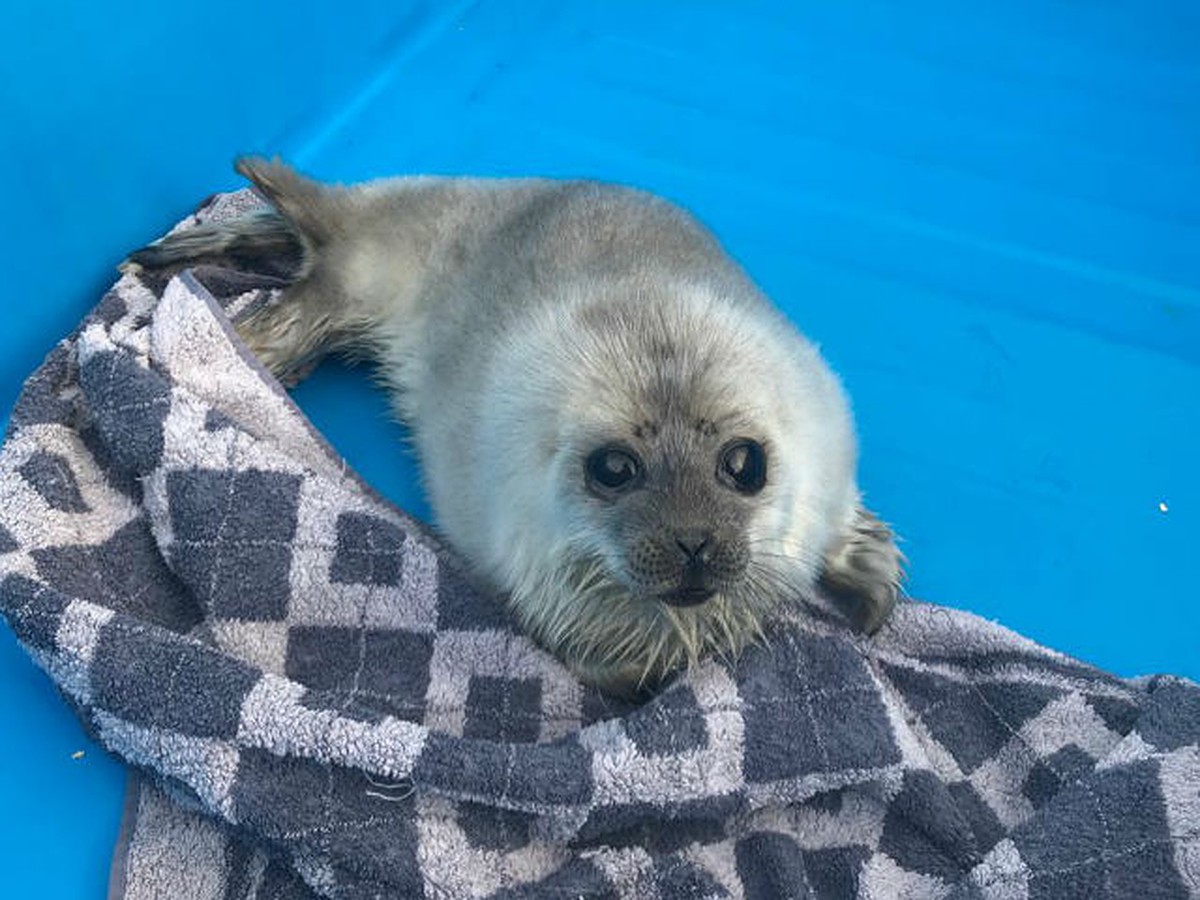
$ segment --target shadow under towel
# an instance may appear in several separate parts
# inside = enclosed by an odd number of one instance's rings
[[[711,661],[635,708],[585,688],[510,625],[500,600],[475,592],[453,556],[425,528],[366,489],[241,344],[228,324],[277,296],[277,281],[200,267],[169,278],[127,275],[28,381],[0,455],[0,607],[20,640],[102,744],[136,768],[110,890],[114,898],[602,897],[1163,898],[1200,896],[1200,688],[1182,679],[1119,680],[961,611],[911,602],[872,640],[816,620],[780,627],[732,666]],[[197,216],[219,218],[256,201],[246,192],[217,198]]]

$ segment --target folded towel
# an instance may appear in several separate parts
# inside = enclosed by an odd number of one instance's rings
[[[280,284],[267,277],[201,267],[171,276],[126,274],[26,383],[0,456],[0,607],[22,644],[53,679],[97,739],[136,769],[110,893],[119,898],[598,897],[1183,897],[1200,895],[1200,687],[1180,678],[1120,680],[963,612],[911,601],[872,639],[817,618],[780,625],[736,662],[709,661],[637,706],[589,690],[512,626],[501,601],[476,590],[448,547],[360,482],[238,340],[229,323],[276,298]],[[247,192],[217,197],[190,221],[223,218],[257,201]]]

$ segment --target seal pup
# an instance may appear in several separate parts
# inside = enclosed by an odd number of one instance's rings
[[[234,222],[182,231],[132,254],[125,267],[163,268],[205,259],[288,276],[281,300],[238,327],[249,348],[287,384],[329,350],[365,354],[376,361],[401,419],[410,426],[437,525],[485,585],[503,594],[524,629],[584,680],[616,693],[633,694],[712,653],[730,658],[761,634],[769,618],[821,607],[830,594],[852,625],[871,633],[896,602],[902,562],[890,529],[862,506],[856,482],[856,443],[849,406],[839,381],[821,357],[690,215],[660,198],[630,188],[584,181],[410,177],[346,186],[318,184],[275,159],[243,158],[236,165],[270,204]]]

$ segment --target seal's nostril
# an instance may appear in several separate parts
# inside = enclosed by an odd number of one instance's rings
[[[707,557],[707,552],[711,542],[711,535],[707,533],[698,533],[696,534],[685,534],[677,535],[675,539],[676,546],[681,550],[688,561],[701,560]]]

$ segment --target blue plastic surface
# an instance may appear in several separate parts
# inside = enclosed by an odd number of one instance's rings
[[[691,206],[830,357],[855,398],[863,444],[862,477],[870,501],[906,538],[913,595],[971,609],[1123,675],[1168,671],[1200,677],[1200,606],[1194,574],[1200,490],[1200,6],[1186,0],[1049,0],[776,2],[241,3],[213,0],[205,4],[8,3],[0,13],[0,253],[8,311],[0,338],[0,410],[8,410],[23,377],[99,296],[124,252],[156,236],[211,191],[237,186],[228,159],[240,151],[280,152],[322,178],[350,180],[403,172],[582,175],[632,182]],[[0,639],[0,850],[5,896],[100,897],[121,806],[122,768],[85,739],[66,707],[6,633]],[[411,461],[396,446],[403,435],[362,373],[328,365],[297,392],[301,403],[354,465],[392,499],[424,512]]]

